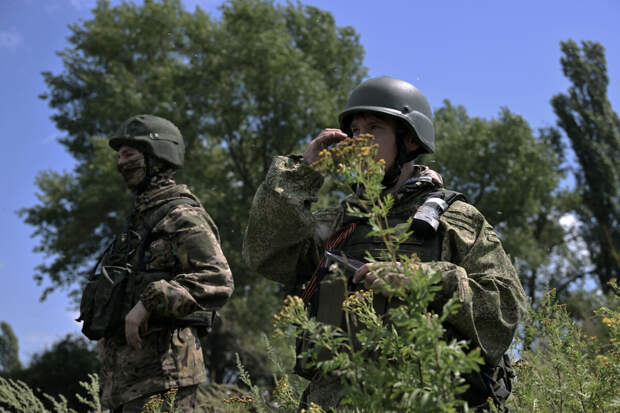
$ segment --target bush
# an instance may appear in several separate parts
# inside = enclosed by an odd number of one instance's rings
[[[511,411],[528,413],[533,411],[554,412],[616,412],[620,410],[620,397],[618,391],[618,379],[620,375],[620,306],[617,286],[612,282],[612,289],[616,292],[609,295],[607,299],[608,303],[596,312],[608,330],[608,340],[601,340],[585,334],[582,329],[569,315],[565,306],[557,301],[554,290],[546,293],[537,309],[531,309],[524,325],[524,336],[517,342],[516,349],[520,351],[521,359],[514,365],[517,379],[514,390],[514,396],[509,403]]]

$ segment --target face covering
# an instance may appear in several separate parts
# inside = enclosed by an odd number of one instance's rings
[[[118,171],[121,173],[126,184],[129,189],[134,190],[140,186],[143,182],[145,178],[146,174],[146,168],[145,159],[143,155],[135,158],[118,165],[117,166]]]

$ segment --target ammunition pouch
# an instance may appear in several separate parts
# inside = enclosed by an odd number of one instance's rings
[[[211,333],[215,329],[222,325],[222,319],[216,311],[196,311],[186,316],[175,320],[172,324],[176,327],[192,327],[196,328],[199,337],[204,337]]]
[[[127,282],[131,274],[131,269],[126,267],[104,266],[101,272],[89,280],[83,292],[80,307],[80,315],[77,321],[83,321],[82,333],[92,340],[98,340],[104,337],[109,337],[116,334],[124,329],[124,316],[129,310],[125,299]]]

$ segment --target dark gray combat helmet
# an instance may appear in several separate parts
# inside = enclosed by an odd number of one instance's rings
[[[184,163],[185,146],[183,138],[178,128],[171,122],[163,118],[152,115],[145,114],[131,117],[123,123],[119,129],[109,140],[109,145],[117,152],[122,145],[134,147],[158,159],[166,162],[177,168],[182,168]]]
[[[378,77],[367,80],[353,90],[344,109],[339,115],[339,121],[341,130],[349,135],[351,134],[350,127],[352,117],[355,113],[367,111],[387,114],[402,120],[410,129],[417,138],[422,147],[418,153],[433,153],[435,149],[435,139],[431,108],[427,99],[416,87],[405,81],[390,77]]]

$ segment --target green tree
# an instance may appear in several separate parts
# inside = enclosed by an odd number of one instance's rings
[[[183,8],[180,0],[145,0],[143,6],[125,2],[112,6],[109,1],[99,0],[93,11],[93,18],[70,26],[69,46],[59,53],[65,68],[59,73],[43,72],[48,91],[41,96],[55,111],[52,119],[65,136],[59,141],[76,160],[74,171],[42,171],[37,178],[39,203],[20,211],[25,221],[35,227],[34,235],[41,241],[35,249],[49,258],[37,268],[36,280],[49,282],[42,296],[58,288],[69,288],[73,296],[79,299],[80,285],[89,266],[122,225],[131,200],[115,170],[114,155],[103,137],[112,133],[125,118],[138,113],[152,113],[169,119],[181,128],[187,144],[186,167],[176,179],[189,185],[220,227],[223,249],[231,265],[237,289],[231,303],[223,310],[224,326],[207,338],[209,372],[213,381],[235,380],[233,352],[256,361],[247,365],[254,378],[270,378],[264,367],[264,349],[252,339],[271,325],[267,319],[275,309],[277,288],[250,273],[242,262],[240,251],[247,214],[254,193],[274,154],[293,152],[326,126],[336,124],[336,116],[348,93],[366,75],[359,36],[351,27],[338,27],[328,12],[300,4],[276,4],[268,0],[230,0],[220,7],[221,17],[214,18],[197,7],[192,13]]]
[[[36,394],[40,396],[44,393],[55,395],[62,395],[67,399],[69,407],[80,410],[81,404],[75,395],[84,392],[79,381],[89,381],[89,374],[97,372],[99,365],[96,352],[87,340],[82,337],[73,336],[69,334],[62,339],[54,343],[52,347],[40,353],[34,354],[27,368],[11,373],[11,378],[21,380],[36,390]]]
[[[567,233],[557,221],[570,209],[571,192],[558,190],[560,181],[565,174],[564,164],[564,149],[559,131],[551,128],[539,130],[536,136],[525,119],[503,107],[496,118],[488,119],[469,116],[464,106],[455,106],[447,99],[441,107],[435,110],[434,120],[436,131],[437,149],[429,164],[442,173],[447,187],[465,194],[469,202],[478,208],[495,228],[501,238],[507,251],[517,263],[523,284],[531,299],[548,283],[555,286],[564,285],[566,280],[572,277],[574,265],[564,265],[558,271],[558,261],[564,263],[571,255],[565,243]]]
[[[13,331],[12,327],[3,320],[0,324],[1,335],[0,333],[0,372],[5,373],[10,373],[21,368],[21,364],[19,358],[19,349],[18,340]]]
[[[558,118],[558,124],[565,132],[569,139],[579,165],[576,174],[576,184],[582,202],[575,207],[582,224],[582,233],[595,268],[594,272],[604,290],[608,290],[608,280],[620,276],[620,119],[613,109],[607,96],[608,78],[605,55],[603,46],[595,42],[582,42],[580,47],[575,41],[561,42],[561,48],[564,55],[561,59],[563,74],[573,83],[566,94],[558,94],[552,97],[551,103]]]

